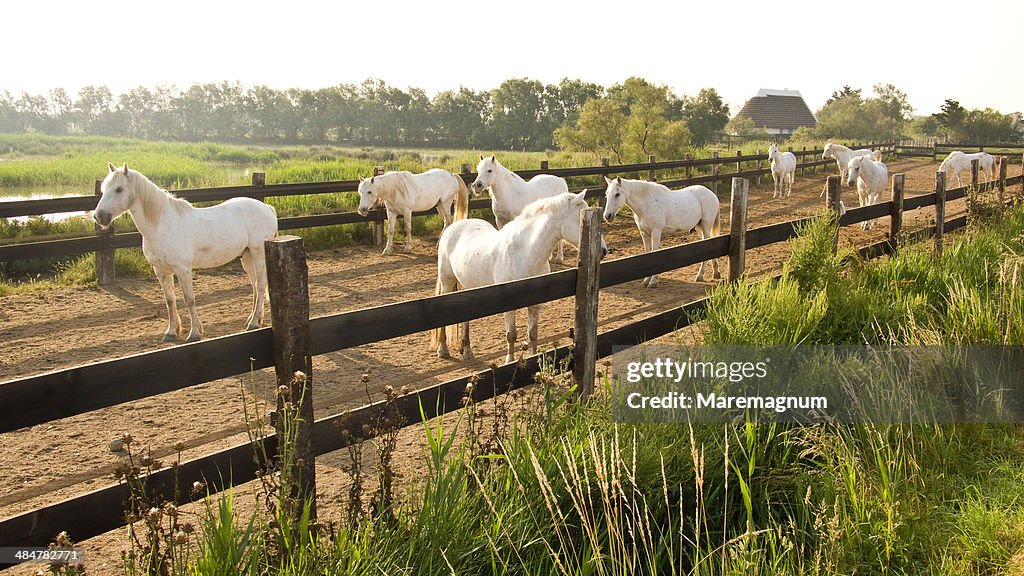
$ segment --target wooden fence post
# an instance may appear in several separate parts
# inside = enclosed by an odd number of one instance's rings
[[[652,182],[656,182],[657,178],[656,169],[652,167],[648,172],[648,181]],[[648,155],[648,163],[652,165],[656,162],[656,156],[652,154],[653,155]]]
[[[758,149],[755,153],[757,156],[756,169],[758,173],[756,177],[756,182],[759,187],[762,182],[762,175],[760,172],[763,167],[763,159],[761,156],[763,155],[762,151]]]
[[[713,192],[718,193],[718,180],[720,168],[718,161],[712,164],[712,176]],[[716,151],[712,153],[712,157],[716,160],[719,158],[719,153]]]
[[[685,168],[685,178],[688,180],[692,178],[692,164],[687,164]],[[684,157],[685,161],[690,161],[694,158],[691,153],[686,153]]]
[[[802,146],[802,153],[800,157],[801,171],[801,176],[806,176],[806,146]]]
[[[937,161],[938,150],[937,149],[937,141],[933,141],[932,144],[932,161],[935,162]]]
[[[936,255],[941,255],[942,251],[944,224],[946,190],[945,173],[941,171],[936,171],[936,191],[935,214],[936,227],[935,230],[934,250]]]
[[[541,160],[540,163],[540,170],[545,171],[549,170],[549,161],[547,160]]]
[[[113,284],[115,280],[115,252],[111,245],[114,232],[112,221],[110,227],[104,229],[98,224],[94,224],[95,233],[99,237],[104,238],[107,246],[95,252],[95,269],[98,285],[103,286]],[[94,192],[97,197],[101,196],[101,187],[102,181],[96,180]]]
[[[749,179],[734,177],[731,186],[731,206],[729,257],[729,282],[739,281],[745,271],[745,243],[746,221],[749,185]]]
[[[834,255],[838,251],[839,228],[838,220],[841,216],[840,209],[841,191],[840,178],[837,174],[827,177],[826,186],[826,209],[830,210],[835,213],[837,221],[834,239],[833,251]]]
[[[1007,172],[1007,157],[1003,156],[1000,156],[998,162],[998,187],[997,191],[998,201],[998,214],[1001,219],[1005,204],[1005,195]],[[1024,171],[1024,166],[1022,166],[1022,171]]]
[[[376,213],[372,222],[372,233],[374,245],[379,246],[383,244],[385,239],[385,226],[384,221],[386,216],[383,204],[376,205]],[[373,176],[378,176],[384,173],[384,166],[375,166],[373,170]],[[394,231],[391,232],[394,236]]]
[[[979,160],[975,159],[971,161],[971,186],[976,193],[979,182]]]
[[[904,206],[904,191],[905,175],[901,173],[894,175],[892,179],[892,203],[891,212],[889,238],[890,247],[894,250],[898,247],[898,241],[901,231]]]
[[[265,188],[265,172],[253,172],[251,176],[251,182],[253,187],[259,189]],[[262,202],[265,201],[265,195],[264,195],[258,191],[254,195],[254,197]]]
[[[286,406],[294,417],[291,422],[294,436],[294,452],[291,456],[290,469],[281,471],[283,477],[290,479],[290,493],[297,501],[297,510],[291,510],[292,514],[301,515],[303,502],[309,501],[312,518],[316,518],[315,454],[313,437],[312,358],[309,318],[308,269],[301,237],[286,235],[265,241],[268,282],[271,298],[273,349],[277,386],[277,416],[275,424],[278,441],[278,459],[282,456],[285,420],[283,416]]]
[[[582,230],[578,256],[573,357],[573,374],[577,397],[585,401],[593,391],[594,387],[597,352],[597,326],[598,314],[600,261],[602,257],[601,248],[601,226],[602,210],[598,208],[586,208],[581,212]]]
[[[743,159],[742,150],[736,150],[736,157],[737,158],[736,165],[736,172],[741,174],[742,170],[742,163]]]

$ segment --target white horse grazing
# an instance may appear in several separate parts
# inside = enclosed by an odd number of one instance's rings
[[[535,201],[522,210],[519,216],[498,230],[488,222],[477,219],[459,220],[447,228],[440,237],[438,249],[438,276],[435,293],[439,295],[462,289],[476,288],[509,281],[517,280],[550,272],[548,257],[555,246],[563,240],[578,246],[581,238],[581,210],[587,206],[584,191],[578,194],[565,193]],[[514,310],[505,313],[507,349],[506,362],[514,362],[514,349],[517,336]],[[540,306],[530,306],[528,310],[529,354],[536,353]],[[447,327],[431,331],[431,345],[441,359],[449,357]],[[461,339],[452,342],[452,347],[462,351],[464,360],[472,358],[467,322],[460,325]],[[602,238],[602,255],[606,254],[606,246]]]
[[[795,177],[795,173],[797,162],[795,155],[790,152],[779,152],[777,144],[773,143],[769,147],[768,157],[771,163],[771,168],[774,184],[773,198],[782,198],[784,192],[787,197],[791,194],[793,181]]]
[[[498,230],[517,217],[527,205],[538,199],[551,197],[567,192],[568,187],[564,179],[553,175],[542,174],[534,176],[530,181],[526,181],[521,177],[500,164],[493,155],[488,158],[481,155],[477,168],[477,177],[471,186],[475,192],[482,193],[487,187],[491,189],[492,208]],[[563,244],[559,242],[557,255],[554,261],[560,265],[563,261]]]
[[[445,228],[452,222],[452,204],[458,195],[459,199],[455,204],[457,211],[461,205],[468,208],[468,191],[462,178],[445,170],[435,168],[419,174],[413,174],[407,171],[391,171],[368,179],[360,178],[358,189],[360,196],[358,211],[364,217],[377,203],[383,203],[388,217],[388,230],[386,244],[382,254],[390,254],[394,252],[393,241],[398,215],[402,216],[405,224],[406,238],[405,252],[412,252],[413,247],[412,228],[412,212],[429,210],[435,208],[444,220]]]
[[[848,185],[852,187],[856,183],[858,191],[859,203],[862,207],[876,203],[879,197],[888,184],[888,172],[885,164],[874,160],[871,156],[858,156],[850,159],[848,166]],[[874,220],[861,222],[861,228],[866,230],[873,226]]]
[[[946,178],[947,186],[951,185],[954,178],[956,178],[958,186],[962,186],[962,181],[960,177],[960,173],[965,171],[970,174],[972,160],[978,160],[979,164],[979,181],[983,175],[986,180],[993,180],[997,177],[995,172],[996,164],[993,155],[983,152],[968,154],[961,151],[952,151],[943,161],[940,165],[939,170],[946,173]]]
[[[182,324],[177,311],[173,276],[178,277],[192,324],[186,341],[200,340],[203,329],[196,310],[193,288],[193,270],[221,266],[239,257],[254,291],[252,311],[246,325],[247,331],[261,326],[268,286],[264,249],[264,241],[277,235],[277,216],[273,207],[251,198],[233,198],[213,207],[197,208],[159,188],[142,174],[123,165],[120,169],[108,163],[110,171],[101,184],[101,197],[93,214],[94,220],[102,227],[107,228],[115,218],[128,211],[143,238],[143,253],[153,268],[163,290],[168,313],[168,324],[163,341],[172,341],[181,335]]]
[[[831,143],[827,143],[824,148],[822,156],[823,160],[834,158],[837,163],[841,181],[846,181],[847,171],[847,167],[850,159],[857,156],[873,156],[876,161],[881,161],[881,151],[877,151],[873,152],[869,149],[863,149],[853,150],[843,145]]]
[[[661,184],[647,181],[623,179],[619,177],[613,180],[606,178],[607,187],[604,219],[611,222],[623,205],[629,206],[633,213],[646,253],[659,249],[662,231],[689,231],[698,229],[702,238],[710,238],[719,234],[719,199],[712,191],[702,185],[693,185],[680,190],[672,190]],[[646,287],[656,287],[659,276],[654,275],[643,279],[642,285]],[[706,262],[702,262],[695,280],[703,282]],[[717,259],[712,259],[713,273],[716,279],[721,277]]]

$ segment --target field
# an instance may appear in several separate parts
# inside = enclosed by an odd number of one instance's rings
[[[160,458],[173,453],[172,445],[183,441],[185,456],[207,452],[244,437],[239,382],[225,380],[5,435],[6,454],[38,454],[40,458],[5,457],[0,463],[2,475],[12,480],[0,498],[0,514],[5,515],[107,483],[116,458],[107,452],[107,442],[122,431],[130,431],[140,445],[150,446]],[[12,377],[155,348],[162,329],[163,304],[153,279],[120,279],[116,286],[102,289],[66,287],[15,294],[3,298],[1,336],[6,343],[0,366],[0,377]],[[432,357],[423,338],[409,337],[315,358],[314,370],[318,380],[317,411],[324,414],[364,403],[368,395],[378,396],[384,384],[398,388],[442,381],[499,359],[504,341],[499,317],[473,322],[477,363],[470,367]],[[353,245],[313,254],[310,261],[311,304],[316,315],[421,297],[432,293],[435,261],[431,247],[437,238],[419,237],[417,254],[383,257],[368,246]],[[656,291],[629,284],[602,293],[601,330],[701,296],[713,285],[692,283],[695,267],[665,276]],[[197,295],[208,336],[232,333],[242,325],[248,303],[247,287],[238,265],[198,276]],[[750,227],[817,213],[823,175],[798,179],[792,199],[772,200],[766,187],[751,190]],[[343,455],[321,459],[322,511],[329,518],[340,510],[346,487]],[[565,343],[572,320],[571,307],[560,303],[543,307],[541,337],[545,344]],[[605,231],[612,258],[638,253],[641,244],[629,219],[619,219]],[[890,172],[906,172],[908,195],[933,189],[934,164],[922,160],[891,163]],[[788,256],[789,247],[782,243],[749,252],[748,269],[753,276],[775,271]],[[422,442],[415,430],[403,432],[398,465],[407,477],[419,477]],[[117,572],[112,552],[124,544],[117,535],[108,535],[86,544],[105,560],[89,566],[92,573]],[[868,233],[844,229],[844,244],[861,244],[884,236],[884,225]],[[253,375],[258,389],[265,394],[273,376],[261,372]],[[908,226],[925,223],[927,214],[908,214]],[[370,391],[360,380],[364,372],[370,376]],[[948,215],[962,209],[962,202],[950,205]],[[666,238],[665,246],[691,238]],[[682,338],[700,338],[696,332]]]

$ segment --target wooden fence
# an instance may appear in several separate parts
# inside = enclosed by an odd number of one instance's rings
[[[588,390],[595,374],[581,365],[612,354],[612,346],[639,343],[689,325],[706,304],[705,298],[599,334],[595,319],[601,289],[720,257],[730,257],[730,279],[742,279],[744,251],[792,239],[804,218],[733,233],[598,264],[596,250],[582,249],[579,267],[518,281],[309,319],[302,251],[294,249],[295,238],[268,240],[268,264],[271,278],[302,278],[302,282],[270,282],[275,307],[274,327],[68,368],[0,383],[0,405],[9,407],[0,423],[2,433],[275,365],[279,383],[286,383],[299,365],[312,380],[310,357],[573,296],[576,300],[577,320],[573,343],[545,353],[559,360],[577,355],[572,367],[579,386]],[[74,540],[82,540],[124,525],[123,508],[129,491],[119,483],[1,520],[0,546],[47,545],[58,532],[66,530]],[[500,366],[403,395],[394,400],[393,408],[409,424],[419,421],[421,406],[428,418],[460,408],[467,383],[474,379],[473,397],[477,402],[532,383],[541,361],[534,355],[523,362]],[[901,238],[902,212],[935,205],[937,225],[910,235],[911,242],[934,236],[940,248],[943,233],[966,226],[966,216],[944,221],[944,203],[966,196],[968,187],[946,190],[940,174],[935,191],[906,199],[902,175],[893,177],[893,201],[848,210],[838,221],[846,226],[881,217],[891,216],[890,238],[860,249],[868,258],[893,252]],[[174,486],[204,482],[212,493],[224,489],[224,477],[241,484],[255,478],[258,471],[254,446],[247,442],[154,473],[149,485],[168,501],[175,496]],[[322,455],[367,438],[372,420],[383,408],[382,401],[315,420],[305,441],[311,455]],[[745,222],[747,184],[740,178],[733,180],[734,223]],[[1000,180],[987,186],[998,189],[1001,201],[1008,185],[1024,184],[1022,175],[1006,179],[1003,161]],[[600,220],[593,211],[587,216],[585,238],[599,237]],[[837,206],[840,189],[838,176],[828,177],[829,199]],[[261,440],[266,454],[276,454],[276,436]],[[271,244],[292,244],[287,250]]]
[[[551,174],[566,178],[646,173],[648,179],[655,179],[658,171],[685,170],[685,178],[662,181],[670,187],[705,183],[716,190],[719,182],[728,182],[731,177],[760,178],[771,173],[765,154],[743,156],[738,150],[736,156],[691,159],[657,162],[653,155],[646,163],[614,165],[604,162],[599,166],[573,168],[547,169],[547,161],[543,161],[541,169],[517,171],[525,180],[539,174]],[[113,253],[116,249],[140,246],[142,240],[139,232],[117,233],[97,230],[95,236],[20,242],[0,245],[0,262],[63,257],[92,252],[97,253],[97,275],[101,285],[113,281]],[[344,181],[291,184],[266,184],[264,173],[253,173],[253,185],[182,190],[175,191],[176,195],[192,202],[222,201],[234,197],[248,197],[264,200],[268,197],[306,195],[358,191],[358,181]],[[97,181],[95,195],[9,202],[0,202],[0,218],[7,218],[93,210],[98,202],[99,186]],[[370,222],[374,225],[374,238],[378,244],[383,237],[382,228],[386,215],[382,210],[373,209],[365,217],[355,212],[347,212],[279,218],[279,231],[285,231],[305,228]],[[802,174],[833,164],[834,160],[821,160],[822,149],[798,150],[789,149],[798,157],[798,168]],[[477,178],[467,165],[463,165],[460,176],[468,183]],[[475,199],[470,204],[471,210],[490,207],[489,199]],[[862,146],[892,150],[892,144],[875,143]],[[598,198],[603,195],[600,189],[589,190],[588,197]],[[735,172],[721,172],[721,165],[735,165]],[[694,169],[708,169],[710,174],[693,176]],[[434,215],[436,211],[415,212],[415,216]]]

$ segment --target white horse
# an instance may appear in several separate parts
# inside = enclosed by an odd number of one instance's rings
[[[855,183],[858,190],[859,203],[862,207],[876,203],[879,197],[888,184],[888,172],[885,164],[874,160],[872,156],[858,156],[850,159],[847,167],[848,175],[848,185],[852,187]],[[874,220],[861,222],[861,228],[866,230],[873,226]]]
[[[710,238],[719,234],[719,199],[712,191],[702,185],[693,185],[680,190],[672,190],[661,184],[647,181],[623,179],[619,177],[613,180],[606,178],[607,187],[604,219],[611,222],[623,205],[629,206],[633,213],[646,253],[659,249],[662,231],[689,231],[698,229],[702,238]],[[656,287],[659,276],[654,275],[643,279],[644,287]],[[706,262],[702,262],[695,280],[703,282]],[[713,273],[716,279],[721,277],[717,259],[712,259]]]
[[[94,220],[101,226],[107,229],[115,218],[128,211],[143,238],[143,253],[153,268],[163,290],[168,313],[168,324],[163,341],[172,341],[181,335],[182,324],[177,311],[173,275],[177,275],[191,319],[191,326],[187,342],[200,340],[203,330],[195,305],[192,270],[221,266],[240,256],[254,292],[252,311],[245,329],[250,330],[262,325],[267,287],[267,276],[264,249],[264,241],[277,234],[277,216],[273,207],[251,198],[233,198],[213,207],[197,208],[159,188],[142,174],[123,165],[120,169],[108,163],[109,172],[101,185],[101,197],[93,214]]]
[[[530,181],[526,181],[520,176],[501,165],[493,155],[488,158],[481,155],[477,168],[477,177],[471,186],[475,192],[482,193],[487,187],[491,189],[492,208],[498,230],[517,217],[527,205],[538,199],[552,197],[569,191],[565,179],[552,175],[542,174],[534,176]],[[559,241],[557,255],[554,261],[560,265],[563,261],[563,244]]]
[[[550,273],[548,258],[555,245],[564,240],[578,247],[581,236],[581,210],[587,206],[584,191],[578,194],[566,193],[532,202],[514,219],[499,230],[486,221],[477,219],[459,220],[447,228],[440,237],[438,249],[438,276],[435,294],[444,294],[460,289],[470,289]],[[507,351],[506,362],[513,362],[516,337],[515,311],[505,312]],[[447,327],[431,330],[431,345],[441,359],[449,357]],[[535,354],[538,336],[539,306],[530,306],[528,310],[529,354]],[[452,342],[452,347],[461,350],[464,359],[472,359],[467,321],[460,325],[461,339]],[[602,256],[607,252],[606,246],[602,238]]]
[[[394,252],[393,242],[397,218],[400,214],[404,219],[406,235],[406,252],[412,252],[413,245],[412,230],[412,212],[429,210],[435,208],[443,218],[445,228],[452,222],[452,204],[458,195],[456,211],[463,207],[468,208],[468,191],[462,178],[445,170],[435,168],[419,174],[413,174],[407,171],[393,171],[366,179],[360,177],[358,189],[360,196],[358,211],[364,217],[377,203],[383,203],[388,217],[388,230],[386,244],[382,254],[386,255]]]
[[[832,157],[836,160],[841,181],[845,181],[847,174],[847,167],[850,159],[857,156],[871,156],[878,162],[882,161],[882,152],[868,149],[863,149],[853,150],[843,145],[831,143],[827,143],[824,148],[822,156],[823,161]]]
[[[983,152],[968,154],[961,151],[952,151],[943,161],[940,165],[939,170],[946,173],[947,186],[952,184],[952,181],[955,177],[958,185],[962,186],[962,182],[960,178],[960,173],[966,171],[970,174],[971,164],[972,160],[978,160],[979,164],[979,181],[982,176],[986,176],[986,180],[993,180],[997,177],[995,173],[996,165],[993,155]]]
[[[769,146],[768,157],[770,161],[772,174],[774,183],[773,198],[782,198],[784,192],[787,197],[791,194],[793,181],[795,177],[795,173],[797,162],[795,155],[790,152],[779,152],[777,144],[773,143]]]

